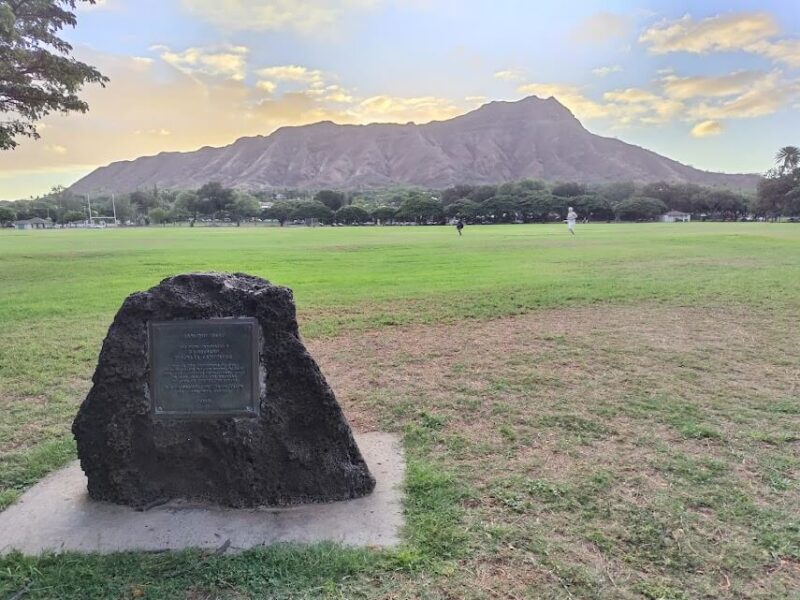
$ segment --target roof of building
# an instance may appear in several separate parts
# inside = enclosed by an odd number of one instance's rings
[[[52,221],[49,219],[44,219],[37,217],[35,217],[30,219],[22,220],[15,221],[15,224],[50,224]]]
[[[690,213],[686,213],[681,211],[672,210],[664,214],[667,216],[690,216]]]

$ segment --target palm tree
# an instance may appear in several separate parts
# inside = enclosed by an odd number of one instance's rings
[[[800,163],[800,149],[795,146],[787,146],[780,148],[775,157],[776,163],[780,163],[780,171],[782,173],[788,170],[793,170],[797,168]]]

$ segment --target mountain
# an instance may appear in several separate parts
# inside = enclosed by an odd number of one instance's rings
[[[743,189],[754,189],[759,176],[752,174],[726,174],[697,170],[643,148],[590,133],[556,98],[541,99],[533,96],[514,102],[492,102],[466,114],[448,120],[419,124],[338,125],[328,121],[303,126],[283,127],[268,136],[243,137],[223,148],[205,147],[193,152],[166,152],[129,161],[121,161],[99,168],[72,185],[70,189],[76,193],[133,191],[138,188],[192,188],[212,180],[243,189],[286,188],[320,188],[357,189],[405,185],[441,188],[460,183],[484,184],[529,178],[582,182],[637,181],[676,181]]]

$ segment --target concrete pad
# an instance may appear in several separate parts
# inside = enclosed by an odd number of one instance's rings
[[[135,550],[145,551],[178,550],[187,548],[218,549],[233,552],[280,542],[310,543],[330,541],[352,546],[392,546],[400,543],[399,532],[403,524],[402,493],[405,465],[402,449],[397,436],[384,433],[355,434],[356,441],[378,485],[370,496],[348,501],[283,508],[234,509],[174,501],[140,513],[128,507],[90,500],[86,491],[86,479],[77,461],[47,477],[25,493],[17,502],[0,514],[0,556],[16,550],[28,555],[36,555],[46,551],[112,552]]]

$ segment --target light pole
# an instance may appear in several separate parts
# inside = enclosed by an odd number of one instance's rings
[[[89,225],[91,226],[93,223],[93,217],[91,205],[90,195],[88,194],[87,193],[87,198],[89,213]]]

